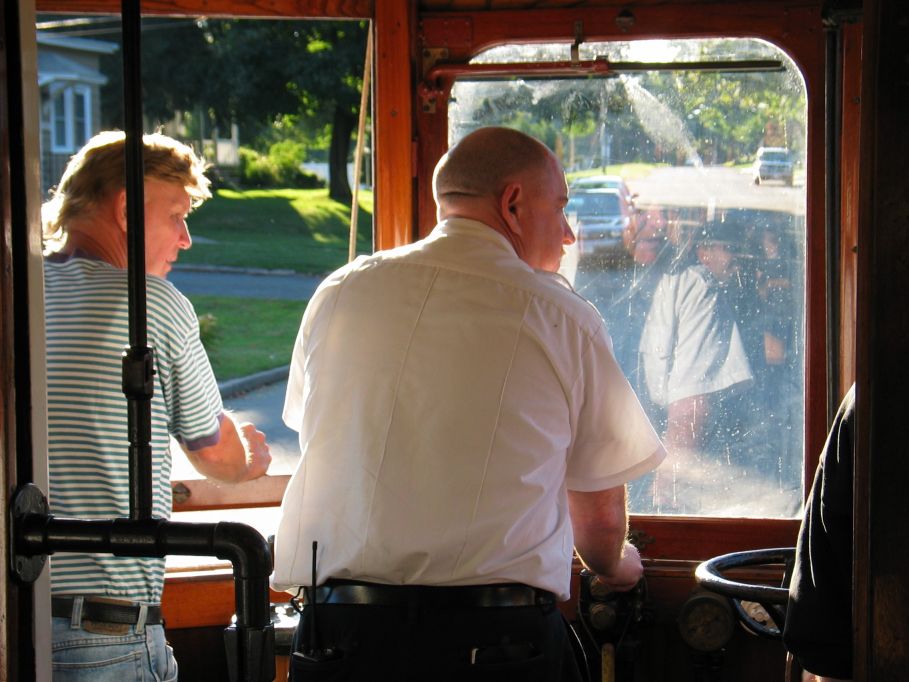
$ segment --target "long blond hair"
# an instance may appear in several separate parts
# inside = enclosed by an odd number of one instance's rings
[[[66,224],[75,217],[89,213],[114,193],[125,188],[125,134],[121,130],[101,131],[94,136],[70,159],[58,185],[52,192],[50,199],[42,205],[42,223],[46,251],[53,251],[61,245],[66,235]],[[209,180],[204,174],[205,164],[190,147],[161,133],[143,135],[144,177],[180,184],[190,194],[193,209],[210,197]]]

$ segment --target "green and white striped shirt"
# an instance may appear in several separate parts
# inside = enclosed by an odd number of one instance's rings
[[[122,391],[121,354],[129,344],[127,273],[104,262],[73,256],[65,260],[48,259],[45,263],[48,405],[49,499],[51,514],[60,517],[102,519],[129,516],[129,467],[126,399]],[[215,379],[199,337],[198,321],[191,303],[168,281],[151,275],[147,279],[147,315],[148,345],[154,349],[155,379],[152,401],[153,516],[168,519],[171,511],[171,459],[169,433],[192,449],[216,443],[223,408]],[[92,594],[148,602],[159,602],[163,591],[164,559],[136,558],[97,554],[58,553],[51,558],[51,582],[53,594]]]

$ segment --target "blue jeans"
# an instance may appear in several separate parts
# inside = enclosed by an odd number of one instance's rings
[[[52,622],[52,644],[53,682],[173,682],[177,680],[177,666],[171,647],[166,643],[163,625],[146,625],[137,633],[137,626],[129,626],[125,634],[99,634],[87,631],[79,624],[74,626],[69,618],[53,617]]]

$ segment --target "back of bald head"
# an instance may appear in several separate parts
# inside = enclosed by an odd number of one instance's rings
[[[433,178],[433,193],[437,203],[468,197],[489,197],[498,196],[507,184],[528,171],[542,170],[548,162],[551,153],[547,147],[536,139],[517,130],[501,127],[485,127],[477,130],[466,136],[447,152],[437,164]]]

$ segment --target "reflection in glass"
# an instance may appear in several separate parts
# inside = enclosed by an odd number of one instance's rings
[[[802,494],[804,359],[805,196],[804,167],[806,98],[803,79],[784,53],[757,39],[596,44],[582,45],[582,60],[606,55],[614,62],[636,60],[655,62],[768,58],[782,60],[784,70],[752,73],[657,70],[597,79],[522,79],[455,82],[449,107],[451,143],[483,125],[508,125],[537,136],[560,155],[570,183],[570,202],[566,210],[579,238],[564,257],[562,273],[601,311],[613,340],[615,355],[671,454],[657,472],[628,485],[631,512],[786,518],[799,513]],[[509,46],[486,51],[476,61],[503,62],[566,60],[568,46]],[[768,174],[768,159],[755,160],[759,149],[789,168]]]

